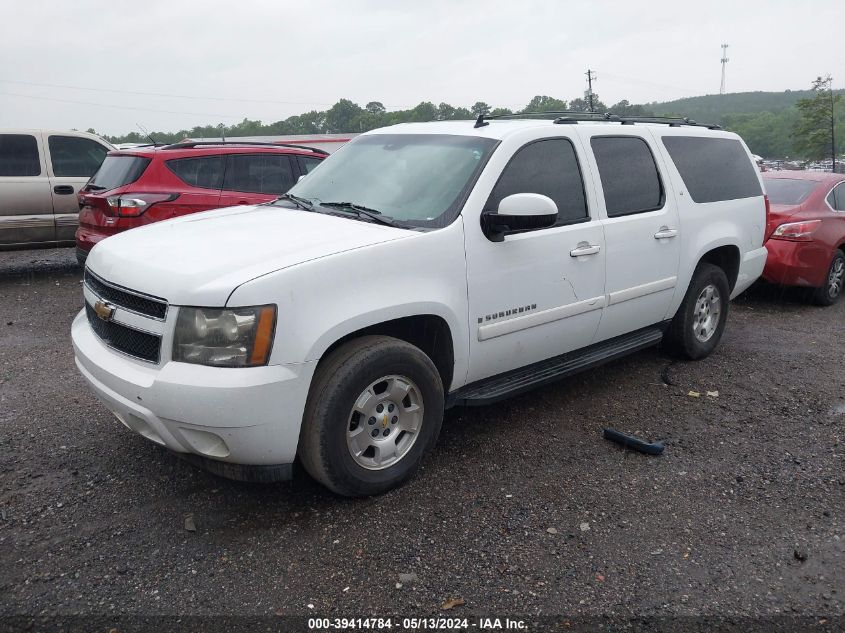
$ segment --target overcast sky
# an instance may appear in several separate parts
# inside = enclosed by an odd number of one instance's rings
[[[411,107],[422,101],[468,106],[482,99],[493,106],[522,107],[537,93],[568,99],[584,95],[588,67],[598,73],[594,89],[607,105],[625,98],[635,104],[719,92],[721,43],[728,42],[727,91],[807,89],[813,77],[831,72],[836,87],[845,86],[845,45],[840,37],[845,20],[845,0],[795,0],[686,2],[679,0],[640,2],[524,0],[495,1],[427,0],[311,0],[165,1],[75,0],[71,2],[0,0],[0,127],[94,128],[101,133],[119,134],[137,130],[136,124],[167,132],[207,123],[234,123],[245,117],[270,122],[313,109],[325,109],[342,97],[358,102],[381,101],[390,109]]]

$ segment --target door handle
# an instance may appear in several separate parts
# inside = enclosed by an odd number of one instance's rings
[[[570,251],[570,257],[576,257],[592,255],[596,254],[600,252],[601,246],[599,245],[590,244],[589,242],[579,242],[575,249]]]
[[[677,229],[673,229],[666,226],[662,226],[654,235],[654,239],[665,239],[677,237],[678,233]]]
[[[61,195],[69,195],[74,193],[74,189],[73,186],[67,185],[56,185],[53,189],[54,193]]]

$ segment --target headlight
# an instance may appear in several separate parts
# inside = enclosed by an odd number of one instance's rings
[[[172,357],[175,361],[221,367],[248,367],[266,365],[270,355],[276,318],[276,305],[226,309],[180,307],[176,324]]]

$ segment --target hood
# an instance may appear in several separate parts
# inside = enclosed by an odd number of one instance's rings
[[[191,215],[130,230],[108,238],[95,246],[87,261],[87,266],[103,279],[127,288],[162,298],[175,305],[223,306],[236,287],[254,278],[311,260],[414,235],[413,231],[347,218],[274,206],[235,206],[234,207]]]

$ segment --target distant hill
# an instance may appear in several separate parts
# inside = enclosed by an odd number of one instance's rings
[[[809,90],[786,91],[782,92],[749,92],[707,95],[680,99],[672,101],[646,104],[646,108],[653,111],[655,115],[682,115],[700,122],[711,123],[720,123],[725,115],[745,114],[765,112],[779,113],[792,107],[799,99],[811,97],[813,92]],[[837,90],[836,93],[845,94],[845,90]]]

